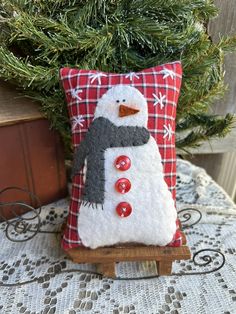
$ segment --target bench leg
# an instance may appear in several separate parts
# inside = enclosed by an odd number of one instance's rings
[[[157,261],[157,266],[158,274],[161,275],[170,275],[172,270],[172,261]]]
[[[102,273],[105,277],[115,278],[116,277],[115,270],[115,263],[99,263],[98,265],[97,263],[97,268],[98,272]]]

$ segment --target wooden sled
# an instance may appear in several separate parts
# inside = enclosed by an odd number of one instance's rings
[[[97,268],[100,273],[107,277],[116,278],[115,269],[115,263],[119,262],[130,261],[156,261],[157,265],[158,275],[170,275],[172,270],[172,262],[176,260],[185,260],[191,258],[191,254],[189,249],[186,243],[186,238],[184,233],[182,232],[183,245],[180,247],[165,247],[149,246],[141,245],[127,244],[111,247],[104,247],[95,249],[83,248],[78,248],[70,249],[66,252],[69,255],[73,262],[80,263],[92,263],[97,264]]]

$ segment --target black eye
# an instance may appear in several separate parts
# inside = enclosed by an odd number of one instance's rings
[[[124,102],[127,100],[125,99],[121,100]]]
[[[121,101],[117,100],[115,101],[118,103]]]

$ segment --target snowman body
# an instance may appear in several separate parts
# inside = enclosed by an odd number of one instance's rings
[[[137,146],[107,148],[104,153],[104,170],[105,174],[104,193],[104,202],[94,207],[91,204],[82,202],[78,217],[78,232],[83,244],[87,247],[94,248],[124,243],[142,243],[148,245],[157,245],[164,246],[171,242],[176,230],[176,222],[177,214],[172,196],[164,179],[162,162],[158,147],[154,139],[151,135],[149,139],[145,144]],[[95,118],[104,116],[117,126],[129,125],[147,127],[147,104],[142,94],[133,87],[122,86],[118,86],[109,91],[98,103],[97,109],[95,113]],[[131,107],[139,110],[139,112],[128,116],[116,118],[118,107],[117,100],[128,102]],[[113,103],[113,110],[108,110]],[[86,180],[86,170],[85,172],[85,182]]]

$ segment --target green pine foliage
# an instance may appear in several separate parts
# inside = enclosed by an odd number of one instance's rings
[[[177,147],[184,149],[197,146],[203,141],[216,137],[224,136],[230,129],[234,118],[230,115],[222,118],[208,114],[210,105],[214,104],[215,99],[223,95],[225,88],[223,81],[223,64],[224,54],[236,48],[236,37],[230,38],[224,38],[217,44],[213,43],[207,34],[205,26],[209,20],[218,14],[212,0],[54,0],[0,0],[0,78],[15,84],[26,95],[40,101],[42,110],[51,122],[53,127],[59,130],[69,147],[70,137],[70,130],[64,95],[60,87],[58,72],[61,66],[66,66],[122,73],[132,71],[136,71],[170,61],[181,60],[184,72],[182,88],[177,113]]]

